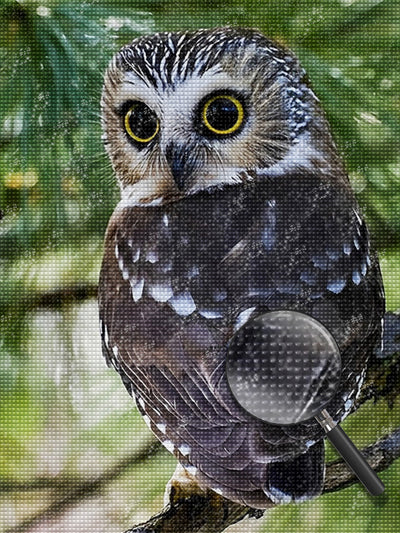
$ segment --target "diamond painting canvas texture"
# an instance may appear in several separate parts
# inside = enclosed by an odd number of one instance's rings
[[[1,6],[0,50],[1,288],[0,394],[0,531],[6,533],[165,531],[200,532],[375,532],[400,530],[399,495],[400,416],[399,407],[400,296],[399,291],[399,114],[400,12],[397,2],[370,0],[277,2],[131,2],[5,0]],[[371,496],[326,437],[340,423],[378,477],[380,495]],[[273,320],[260,326],[260,318],[282,314],[294,325],[285,331]],[[296,320],[304,320],[310,329],[299,334]]]

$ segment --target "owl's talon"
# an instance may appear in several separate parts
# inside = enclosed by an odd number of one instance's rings
[[[173,506],[177,505],[180,501],[189,499],[196,495],[205,498],[211,492],[208,490],[200,487],[193,476],[192,476],[178,463],[175,472],[167,484],[164,495],[164,504],[165,506],[169,504]]]

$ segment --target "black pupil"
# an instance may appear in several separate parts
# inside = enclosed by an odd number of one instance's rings
[[[146,105],[142,103],[138,103],[132,108],[131,113],[129,119],[129,123],[132,133],[137,137],[144,140],[149,138],[153,136],[156,131],[157,127],[157,117],[150,108]]]
[[[206,114],[207,119],[211,127],[219,131],[225,131],[234,127],[238,120],[239,116],[239,112],[235,103],[230,99],[221,97],[216,99],[210,103],[207,109]]]

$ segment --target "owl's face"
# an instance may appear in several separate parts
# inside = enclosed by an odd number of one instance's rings
[[[315,96],[303,81],[304,73],[293,56],[287,51],[279,48],[257,32],[229,29],[219,29],[185,33],[164,33],[136,39],[113,58],[106,75],[102,101],[104,140],[120,185],[123,199],[127,205],[150,205],[175,200],[200,190],[253,179],[255,174],[290,164],[295,150],[299,158],[311,158],[313,152],[310,122],[317,106]]]

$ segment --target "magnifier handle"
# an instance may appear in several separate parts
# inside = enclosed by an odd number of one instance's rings
[[[325,430],[327,437],[332,444],[364,486],[371,495],[376,496],[382,494],[385,488],[383,483],[361,454],[347,435],[339,425],[332,426],[327,424],[325,419],[324,423],[317,415],[317,419]]]

